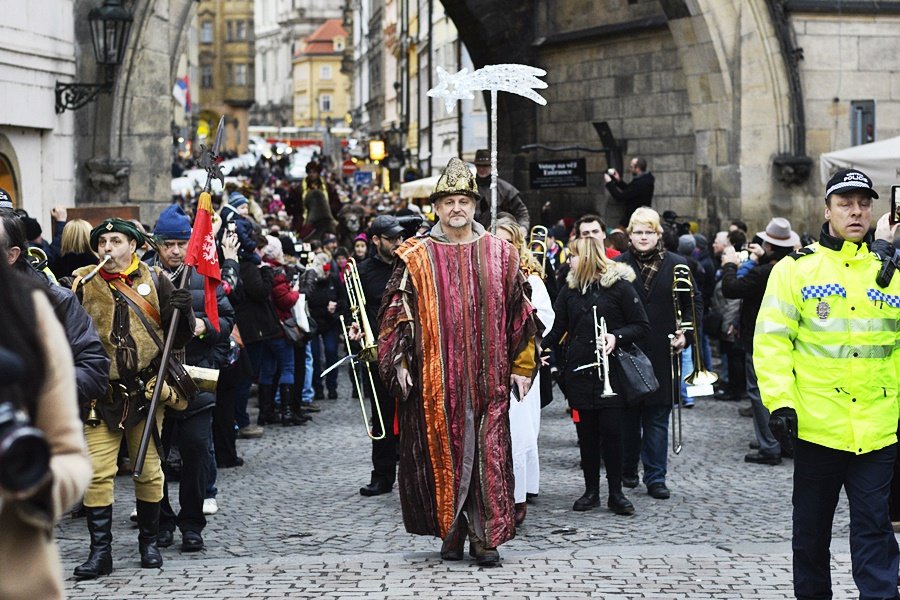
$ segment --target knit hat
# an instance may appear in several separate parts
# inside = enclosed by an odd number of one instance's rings
[[[27,240],[31,241],[36,239],[42,235],[42,228],[37,220],[31,217],[25,216],[21,220],[25,229]]]
[[[283,263],[284,259],[283,248],[282,244],[279,238],[270,235],[266,235],[267,244],[263,250],[263,257],[268,260],[279,263]]]
[[[122,233],[136,242],[138,246],[142,246],[145,241],[144,235],[140,232],[134,224],[119,218],[108,218],[92,230],[90,236],[90,246],[93,251],[97,251],[99,243],[99,239],[102,234],[114,232]]]
[[[696,242],[692,234],[683,234],[678,239],[678,247],[677,251],[679,255],[688,256],[692,253],[696,246]]]
[[[360,241],[368,243],[368,238],[366,234],[367,233],[360,233],[354,237],[354,242],[358,242]]]
[[[428,200],[434,204],[438,199],[452,195],[466,195],[476,200],[480,198],[475,177],[464,162],[458,158],[453,157],[439,178],[434,191]]]
[[[154,236],[161,240],[189,240],[191,235],[191,222],[181,206],[177,204],[172,204],[163,211],[160,216],[153,231]]]
[[[234,208],[239,208],[240,206],[248,204],[247,198],[238,191],[233,191],[229,196],[228,203]]]

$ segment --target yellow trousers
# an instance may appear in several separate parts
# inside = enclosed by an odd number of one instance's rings
[[[83,504],[87,507],[98,507],[112,505],[114,498],[114,482],[118,467],[118,454],[123,434],[126,439],[129,455],[133,464],[138,450],[145,421],[144,419],[135,425],[124,430],[119,429],[111,430],[104,422],[95,427],[84,425],[84,433],[92,463],[93,473],[91,482],[85,493]],[[155,442],[151,440],[148,449],[142,474],[139,478],[133,479],[136,499],[147,502],[158,502],[162,500],[164,479]],[[156,414],[157,430],[161,426],[163,411],[161,407]]]

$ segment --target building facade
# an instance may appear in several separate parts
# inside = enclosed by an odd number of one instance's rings
[[[199,90],[198,133],[202,144],[204,137],[213,137],[220,116],[225,116],[226,131],[224,149],[240,153],[246,150],[248,142],[249,110],[254,103],[255,69],[254,34],[254,0],[201,0],[197,12],[197,21],[199,36]]]
[[[350,80],[341,68],[344,53],[349,37],[340,19],[329,19],[304,40],[293,60],[293,73],[294,107],[293,122],[294,126],[312,133],[314,137],[320,137],[328,126],[342,124],[348,112],[350,103]]]

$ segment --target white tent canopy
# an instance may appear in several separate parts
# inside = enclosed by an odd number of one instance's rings
[[[900,183],[900,136],[880,141],[856,146],[820,155],[820,176],[823,187],[837,170],[851,168],[859,169],[871,178],[881,198],[890,198],[890,186]]]
[[[429,198],[433,192],[441,175],[436,175],[424,178],[400,184],[400,192],[401,198]],[[468,164],[470,171],[475,174],[475,168],[473,164]]]

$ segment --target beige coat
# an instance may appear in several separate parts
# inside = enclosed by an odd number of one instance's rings
[[[35,426],[43,431],[51,447],[52,484],[37,494],[50,511],[27,501],[15,501],[0,495],[0,600],[51,600],[64,598],[61,564],[53,534],[54,525],[64,511],[80,498],[91,479],[91,468],[84,441],[81,422],[78,414],[73,361],[62,326],[57,319],[49,302],[43,294],[35,293],[35,306],[39,335],[43,341],[46,365],[46,377],[38,399]]]

